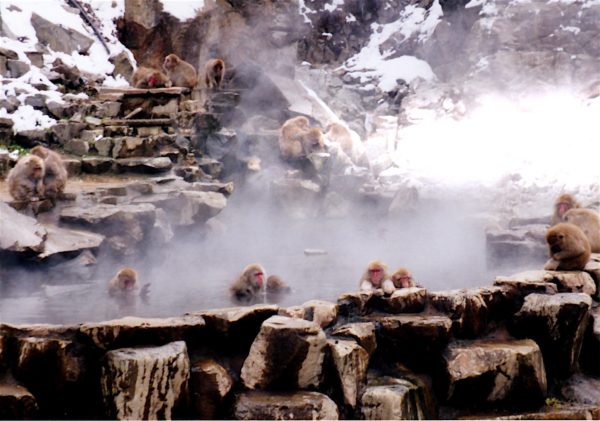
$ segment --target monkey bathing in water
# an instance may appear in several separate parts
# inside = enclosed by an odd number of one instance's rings
[[[565,213],[571,209],[577,208],[581,207],[577,200],[570,194],[564,193],[559,196],[555,201],[553,209],[553,213],[551,221],[551,225],[555,225],[561,222],[564,222],[564,217]]]
[[[26,155],[18,160],[14,168],[12,168],[8,174],[7,181],[9,193],[16,201],[29,201],[38,200],[44,196],[44,186],[43,182],[45,174],[45,165],[43,159],[36,155]]]
[[[362,291],[370,291],[376,289],[382,289],[385,294],[392,294],[396,289],[393,282],[389,278],[387,265],[378,260],[374,260],[369,263],[366,270],[363,274],[360,280],[359,286]]]
[[[242,272],[231,285],[229,289],[232,297],[233,298],[240,301],[247,302],[253,301],[259,293],[263,291],[265,280],[265,272],[261,265],[257,264],[250,264],[244,268]]]
[[[175,54],[170,54],[165,57],[163,64],[163,69],[174,87],[182,87],[193,88],[197,83],[197,72],[193,65],[181,59]]]
[[[32,148],[31,153],[43,159],[44,162],[45,172],[43,180],[44,190],[44,197],[49,199],[55,202],[65,189],[68,177],[68,173],[65,165],[60,155],[56,152],[39,145]]]
[[[590,257],[591,251],[590,243],[581,229],[572,223],[560,223],[548,229],[546,236],[546,240],[549,247],[549,253],[551,258],[544,266],[544,270],[556,270],[560,271],[583,270],[587,263]]]
[[[130,298],[140,296],[146,299],[149,292],[150,283],[146,283],[140,288],[137,271],[129,267],[125,267],[118,271],[116,275],[109,281],[108,288],[109,296],[116,298]]]

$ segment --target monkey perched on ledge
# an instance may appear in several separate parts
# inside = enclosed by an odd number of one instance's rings
[[[570,223],[561,223],[549,228],[546,234],[546,240],[548,244],[551,259],[545,264],[544,269],[549,270],[569,271],[572,270],[583,270],[589,260],[591,253],[591,248],[588,239],[580,228]]]
[[[36,155],[26,155],[18,160],[14,168],[12,168],[8,174],[7,181],[9,193],[16,201],[27,201],[38,200],[44,196],[44,186],[43,182],[45,174],[45,167],[44,160],[40,157]]]
[[[562,194],[555,200],[552,219],[551,220],[551,225],[555,225],[561,222],[564,222],[564,217],[565,213],[571,209],[577,208],[581,207],[578,201],[569,193]]]
[[[325,150],[324,139],[323,134],[320,128],[310,128],[308,119],[303,116],[299,116],[287,120],[281,127],[279,137],[279,142],[280,152],[283,159],[296,159],[305,157],[311,153]]]
[[[197,73],[195,68],[189,63],[181,59],[175,54],[170,54],[165,57],[163,64],[163,69],[174,87],[181,87],[194,88],[197,83]]]
[[[156,88],[171,87],[171,82],[165,74],[159,70],[141,66],[133,73],[130,84],[136,88],[151,89]]]
[[[54,203],[64,191],[65,189],[68,177],[68,173],[65,165],[60,155],[56,152],[39,145],[31,149],[31,153],[43,159],[45,168],[45,173],[43,178],[44,192],[44,197],[49,199]]]

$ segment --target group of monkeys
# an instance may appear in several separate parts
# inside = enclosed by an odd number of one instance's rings
[[[589,260],[591,253],[600,253],[600,215],[594,210],[582,207],[571,194],[566,193],[561,195],[555,200],[554,211],[551,222],[551,226],[546,233],[546,239],[549,249],[550,259],[545,263],[544,270],[583,270]]]
[[[196,68],[193,65],[174,54],[169,54],[164,59],[162,66],[164,73],[159,69],[141,66],[133,73],[130,83],[134,87],[147,89],[169,87],[179,87],[194,88],[198,81]],[[224,78],[225,72],[225,64],[223,60],[218,58],[208,60],[204,68],[204,78],[207,89],[217,89],[221,88]]]

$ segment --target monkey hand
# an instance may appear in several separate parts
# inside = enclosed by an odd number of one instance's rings
[[[146,283],[141,287],[140,292],[140,297],[145,301],[148,299],[150,291],[150,287],[151,285],[150,283]]]
[[[388,279],[387,279],[383,282],[382,287],[383,291],[385,295],[391,295],[395,290],[396,289],[392,281]]]
[[[553,259],[549,259],[545,264],[544,266],[544,270],[548,270],[552,271],[557,269],[559,263],[557,260]]]

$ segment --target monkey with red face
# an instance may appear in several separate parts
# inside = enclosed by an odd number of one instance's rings
[[[554,211],[552,216],[551,225],[555,225],[561,222],[565,222],[564,217],[565,213],[571,209],[579,208],[581,207],[578,201],[570,194],[564,193],[559,196],[555,201],[554,206]]]
[[[261,265],[257,264],[250,264],[244,268],[242,272],[232,284],[229,289],[232,297],[233,298],[239,301],[246,302],[252,302],[260,293],[264,291],[265,285],[265,272]]]
[[[359,285],[362,291],[368,291],[382,289],[385,294],[392,294],[396,289],[393,282],[389,278],[387,265],[377,259],[369,263],[366,270],[361,277]]]
[[[171,82],[167,76],[162,72],[156,69],[145,67],[139,67],[133,74],[131,80],[131,85],[137,88],[151,89],[156,88],[171,87]]]

